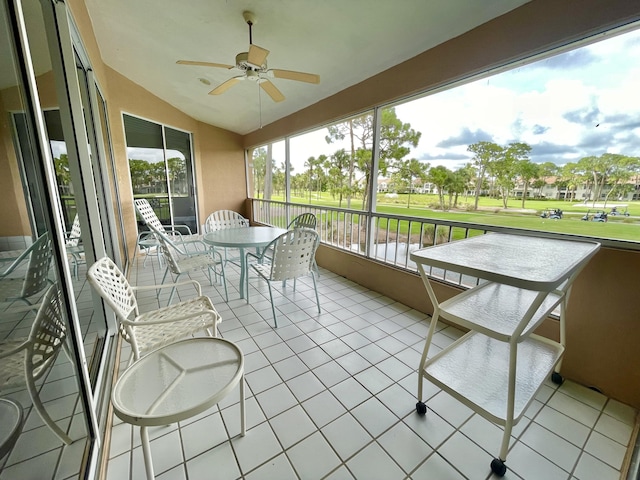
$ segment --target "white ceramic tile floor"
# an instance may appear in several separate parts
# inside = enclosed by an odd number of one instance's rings
[[[323,269],[318,282],[323,313],[316,314],[310,279],[298,281],[296,294],[288,284],[283,297],[277,285],[278,330],[273,325],[267,287],[251,279],[250,305],[238,297],[239,271],[228,263],[227,276],[230,302],[223,302],[220,285],[211,287],[203,276],[194,275],[222,314],[221,336],[237,343],[245,352],[247,392],[247,435],[239,437],[239,411],[237,389],[211,410],[172,429],[154,432],[151,447],[158,479],[194,479],[206,478],[231,479],[439,479],[495,479],[488,465],[498,450],[503,431],[425,380],[423,390],[429,413],[423,418],[416,413],[417,368],[430,318]],[[567,380],[560,388],[548,380],[512,434],[505,479],[618,479],[623,457],[632,432],[636,412],[632,408]],[[144,473],[137,432],[116,420],[112,435],[108,478],[136,479]],[[132,283],[151,284],[163,274],[155,261],[132,271]],[[433,341],[443,348],[463,334],[456,328],[441,324]]]

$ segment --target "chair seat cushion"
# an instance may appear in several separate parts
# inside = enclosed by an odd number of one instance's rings
[[[216,261],[211,255],[207,254],[197,254],[186,257],[181,258],[179,261],[179,267],[182,272],[197,270],[200,270],[204,267],[217,265],[221,262]]]
[[[204,295],[192,299],[139,315],[136,319],[137,326],[132,327],[141,356],[152,348],[155,349],[209,328],[214,329],[221,319],[210,299]],[[168,323],[148,325],[143,325],[149,321],[166,321]],[[175,320],[183,317],[189,317],[182,320]]]

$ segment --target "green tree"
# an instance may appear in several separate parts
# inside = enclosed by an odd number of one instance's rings
[[[344,149],[340,149],[333,154],[327,161],[326,167],[328,171],[328,185],[329,191],[334,198],[338,197],[338,207],[342,206],[343,197],[350,195],[348,181],[350,161],[350,156]]]
[[[528,159],[521,159],[515,164],[516,173],[520,179],[523,185],[522,201],[521,208],[525,209],[525,202],[527,198],[528,192],[529,187],[534,179],[536,179],[539,175],[540,166],[532,162]]]
[[[350,147],[350,157],[348,181],[349,193],[347,199],[347,208],[350,207],[351,195],[360,189],[356,183],[356,169],[362,173],[363,184],[369,185],[371,177],[371,165],[374,129],[372,114],[366,114],[361,116],[351,118],[344,122],[328,127],[328,135],[324,138],[329,144],[349,138]],[[387,171],[391,163],[402,159],[410,153],[411,148],[418,145],[421,134],[412,129],[410,123],[404,123],[398,118],[394,108],[381,109],[379,149],[379,161],[378,170],[383,176],[387,176]],[[367,202],[366,193],[368,189],[364,186],[363,209]]]
[[[636,158],[620,155],[616,155],[613,159],[613,167],[609,173],[608,182],[611,188],[609,190],[606,195],[604,205],[606,207],[607,202],[612,194],[616,199],[616,196],[621,196],[629,192],[632,185],[629,182],[633,177]]]
[[[266,159],[267,153],[265,148],[261,147],[253,150],[252,159],[253,182],[254,184],[254,193],[256,198],[260,198],[261,189],[264,184],[265,175],[266,167]]]
[[[406,186],[408,193],[408,197],[407,208],[410,208],[411,194],[414,188],[414,181],[417,179],[424,183],[428,177],[429,164],[421,162],[416,159],[411,159],[409,160],[402,160],[398,161],[396,168],[397,169],[392,178],[395,183]]]
[[[449,169],[442,165],[430,168],[428,176],[429,181],[435,185],[438,191],[439,202],[441,210],[445,210],[445,204],[444,197],[447,186],[451,180],[452,173]]]
[[[472,169],[464,167],[453,172],[447,186],[449,197],[449,209],[457,207],[459,195],[467,191],[472,177]]]
[[[468,146],[467,150],[475,154],[472,161],[476,169],[476,179],[475,194],[474,209],[477,211],[480,194],[488,167],[502,155],[502,147],[492,142],[481,141]]]

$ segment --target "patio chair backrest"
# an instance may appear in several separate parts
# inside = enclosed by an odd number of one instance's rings
[[[88,280],[91,285],[114,311],[119,319],[129,319],[132,312],[137,316],[139,312],[136,298],[133,290],[131,286],[124,275],[117,266],[110,258],[105,256],[94,263],[89,269],[87,273]],[[129,341],[129,335],[120,322],[119,327],[124,339]]]
[[[149,227],[158,242],[160,250],[171,272],[178,275],[182,273],[179,261],[181,255],[187,254],[179,248],[170,238],[161,231],[149,224]]]
[[[28,261],[21,288],[17,298],[21,298],[28,303],[27,298],[32,297],[43,291],[47,286],[51,284],[49,280],[49,269],[51,266],[52,253],[51,248],[51,241],[49,237],[49,233],[45,232],[34,242],[2,273],[2,277],[10,278],[10,274],[19,269],[24,261]]]
[[[49,277],[49,273],[52,257],[51,242],[47,231],[37,239],[25,253],[30,255],[26,274],[24,280],[21,294],[21,298],[27,298],[35,295],[41,292],[50,284]]]
[[[58,285],[54,284],[49,287],[43,298],[31,330],[29,338],[28,353],[25,358],[26,366],[26,371],[31,372],[32,377],[36,380],[46,372],[54,363],[60,350],[64,344],[67,332],[62,310],[61,295]]]
[[[303,228],[316,229],[317,221],[316,216],[312,213],[303,213],[294,218],[288,225],[288,229],[295,228]]]
[[[249,221],[237,212],[229,210],[219,210],[209,215],[205,222],[204,229],[205,227],[205,233],[227,229],[249,227]]]
[[[314,256],[319,244],[319,236],[317,232],[313,230],[305,228],[298,228],[300,229],[290,230],[281,235],[270,244],[266,250],[272,248],[273,255],[271,262],[271,269],[270,280],[277,281],[282,281],[296,278],[307,274],[312,270]]]
[[[164,232],[166,231],[147,199],[134,199],[135,208],[147,226],[152,226],[161,231]]]
[[[66,243],[67,246],[76,247],[78,246],[81,236],[81,229],[78,215],[76,214],[74,218],[73,224]]]

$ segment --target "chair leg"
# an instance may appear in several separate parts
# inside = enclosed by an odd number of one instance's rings
[[[146,426],[140,426],[140,433],[144,460],[147,480],[154,480],[155,478],[152,460],[149,438]]]
[[[277,327],[277,322],[276,311],[273,299],[271,283],[270,281],[267,281],[270,297],[272,309],[273,316],[274,320],[274,325],[276,329]]]
[[[321,312],[319,301],[319,298],[317,289],[317,285],[315,276],[314,272],[311,272],[312,281],[313,281],[314,288],[316,299],[318,311],[318,313],[322,313]]]
[[[67,446],[74,442],[52,419],[44,407],[41,401],[32,375],[28,375],[26,379],[27,388],[35,409],[45,423]]]
[[[220,265],[221,267],[221,276],[224,288],[225,294],[225,300],[228,304],[228,292],[226,280],[226,276],[224,262],[221,261]]]

